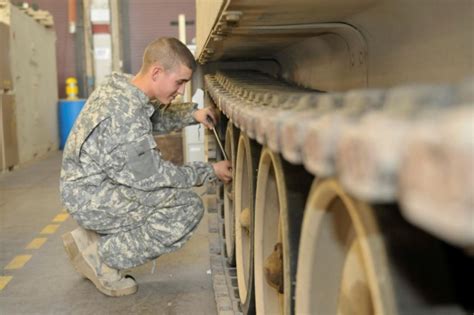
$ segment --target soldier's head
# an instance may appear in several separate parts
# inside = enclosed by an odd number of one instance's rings
[[[160,38],[150,43],[146,48],[143,57],[143,62],[138,76],[142,78],[147,87],[145,92],[149,97],[158,99],[161,103],[166,104],[170,103],[177,94],[183,94],[186,82],[190,80],[196,67],[196,63],[192,54],[186,46],[178,40],[174,38]]]

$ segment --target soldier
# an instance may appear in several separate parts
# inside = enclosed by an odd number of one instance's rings
[[[184,92],[185,83],[189,81],[196,66],[193,56],[186,46],[174,38],[160,38],[149,44],[144,53],[142,67],[136,76],[114,73],[92,93],[69,135],[64,151],[60,181],[61,200],[80,227],[63,235],[65,249],[76,270],[92,281],[100,292],[110,296],[121,296],[136,293],[137,283],[129,276],[123,276],[120,271],[140,265],[161,255],[179,249],[190,237],[203,215],[202,199],[188,188],[201,185],[207,180],[219,179],[225,183],[231,180],[231,165],[229,161],[223,161],[212,164],[201,162],[193,162],[179,167],[161,158],[151,131],[167,132],[192,124],[201,123],[210,128],[209,120],[216,121],[214,113],[207,108],[197,110],[195,104],[170,104],[176,95]]]

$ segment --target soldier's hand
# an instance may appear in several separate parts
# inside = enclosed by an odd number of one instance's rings
[[[213,164],[214,171],[216,175],[221,181],[225,183],[229,183],[232,179],[232,165],[230,161],[226,160],[222,161],[220,161]]]
[[[207,128],[212,129],[213,125],[216,125],[217,121],[216,119],[216,115],[212,109],[208,107],[197,110],[193,114],[193,116],[197,122],[204,124]]]

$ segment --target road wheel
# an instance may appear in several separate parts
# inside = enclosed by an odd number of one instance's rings
[[[235,185],[233,181],[224,185],[223,197],[224,201],[224,224],[225,248],[227,260],[230,266],[235,266],[235,240],[234,217],[235,217],[234,210],[234,189]],[[232,164],[233,170],[233,178],[235,178],[235,162],[237,142],[239,131],[233,125],[230,120],[227,124],[225,140],[225,151]]]
[[[299,238],[304,205],[312,178],[302,167],[289,164],[281,160],[279,156],[267,148],[263,148],[260,159],[257,180],[255,211],[255,234],[254,238],[256,310],[258,314],[293,314],[294,304],[294,284],[295,280]]]
[[[241,303],[241,307],[244,314],[254,313],[254,279],[253,275],[254,271],[253,265],[254,257],[254,205],[256,181],[256,169],[260,152],[260,146],[250,139],[245,135],[241,135],[239,139],[237,152],[234,184],[235,186],[235,199],[234,203],[235,209],[236,254],[236,264],[239,295]]]

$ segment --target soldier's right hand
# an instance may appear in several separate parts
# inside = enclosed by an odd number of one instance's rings
[[[226,160],[222,161],[220,161],[213,164],[214,171],[216,175],[221,181],[225,183],[229,183],[232,179],[232,165],[230,161]]]

